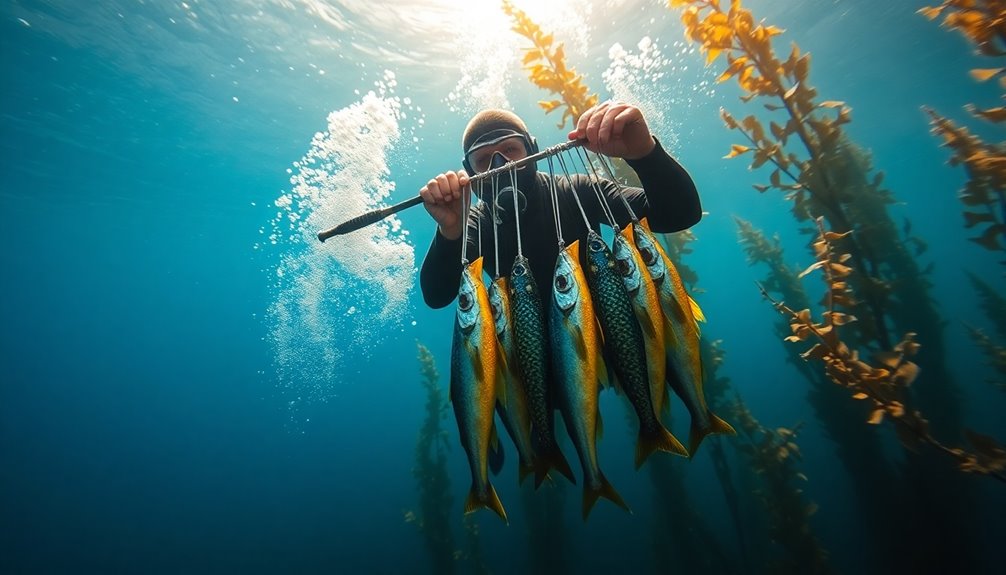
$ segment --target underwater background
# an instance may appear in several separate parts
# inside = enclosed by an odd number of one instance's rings
[[[388,3],[297,0],[34,2],[7,0],[0,9],[0,327],[0,573],[618,573],[1003,572],[1006,511],[1002,443],[1006,438],[1004,239],[981,232],[998,216],[980,216],[968,228],[959,196],[974,171],[955,165],[923,106],[992,143],[1002,139],[1000,125],[965,110],[998,107],[1003,87],[969,71],[999,68],[1001,56],[978,55],[969,37],[941,23],[954,6],[930,20],[917,11],[938,1],[745,0],[754,21],[780,28],[771,45],[784,61],[794,44],[811,55],[809,80],[829,117],[848,106],[844,136],[867,156],[890,199],[882,208],[911,261],[877,267],[906,309],[888,323],[892,347],[917,320],[919,379],[897,397],[913,398],[941,444],[902,448],[888,399],[884,421],[849,391],[826,379],[821,362],[798,357],[811,343],[782,341],[790,329],[757,284],[773,286],[741,221],[780,243],[783,263],[798,272],[814,264],[814,222],[794,216],[793,200],[770,182],[771,166],[750,169],[753,149],[724,160],[745,137],[723,125],[721,107],[738,119],[772,113],[733,79],[717,81],[728,65],[722,55],[707,66],[708,47],[686,36],[682,13],[707,1],[514,2],[430,0]],[[523,58],[532,40],[513,30],[518,11],[564,46],[565,62],[600,99],[617,98],[641,106],[653,132],[693,176],[707,212],[680,258],[701,309],[721,410],[741,433],[710,442],[690,460],[657,454],[639,471],[632,469],[633,425],[623,399],[605,391],[599,457],[633,514],[602,501],[584,523],[578,486],[517,487],[514,447],[495,483],[511,520],[509,526],[485,511],[462,518],[469,473],[446,397],[454,307],[431,311],[422,302],[416,272],[436,228],[422,208],[412,209],[361,232],[318,243],[315,233],[374,207],[408,199],[434,174],[461,167],[460,135],[469,117],[483,107],[507,107],[521,115],[544,147],[567,139],[561,111],[546,114],[537,102],[558,97],[530,82]],[[826,287],[818,271],[801,278],[816,316]],[[687,414],[676,404],[671,428],[687,436]]]

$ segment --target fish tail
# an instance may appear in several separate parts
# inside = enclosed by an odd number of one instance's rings
[[[654,426],[648,431],[641,426],[637,442],[635,461],[635,466],[637,471],[651,454],[656,451],[662,451],[678,455],[685,457],[689,457],[689,453],[677,438],[663,426],[658,424]]]
[[[551,469],[555,469],[575,485],[576,481],[570,466],[558,446],[553,442],[548,448],[542,450],[540,454],[536,457],[534,470],[535,474],[535,489],[539,488]]]
[[[692,458],[700,444],[705,437],[710,434],[721,434],[736,435],[736,432],[731,425],[708,410],[707,415],[709,422],[705,427],[700,425],[693,419],[691,426],[689,441],[690,441],[690,451]]]
[[[631,514],[632,511],[602,473],[598,469],[598,478],[595,484],[585,481],[583,496],[582,507],[583,520],[586,521],[593,507],[599,498],[603,497],[611,501]]]
[[[502,504],[494,488],[491,483],[487,483],[484,493],[480,494],[474,482],[471,487],[466,501],[464,510],[465,514],[471,513],[481,508],[489,509],[493,511],[503,519],[506,524],[509,524],[507,516]]]

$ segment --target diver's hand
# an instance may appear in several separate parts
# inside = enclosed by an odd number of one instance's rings
[[[455,240],[462,236],[464,221],[461,212],[462,205],[461,200],[463,192],[470,200],[469,178],[464,170],[456,172],[449,172],[443,173],[430,180],[420,191],[420,195],[423,199],[425,208],[438,224],[440,232],[446,239]]]
[[[616,101],[607,101],[599,104],[587,110],[580,116],[575,129],[568,133],[569,140],[587,139],[586,148],[596,153],[632,160],[643,158],[654,149],[655,143],[642,113],[637,107]]]

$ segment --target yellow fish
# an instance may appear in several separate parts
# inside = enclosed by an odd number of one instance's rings
[[[596,443],[599,414],[598,398],[599,392],[600,339],[593,306],[586,279],[578,257],[579,241],[574,241],[559,254],[555,268],[550,309],[550,333],[557,403],[580,459],[583,472],[583,492],[582,513],[585,521],[598,497],[604,497],[629,511],[629,508],[601,472],[597,458]]]
[[[700,352],[698,320],[705,321],[700,308],[688,294],[677,270],[650,230],[646,218],[641,221],[640,233],[636,235],[637,246],[659,290],[660,303],[665,319],[665,333],[667,341],[667,379],[673,390],[683,401],[691,416],[691,427],[689,441],[689,453],[693,456],[704,437],[711,433],[736,434],[735,429],[711,412],[705,400],[703,389],[704,374]]]
[[[462,445],[467,455],[472,477],[472,483],[465,505],[465,514],[481,508],[492,509],[507,523],[506,513],[488,477],[488,457],[490,442],[495,437],[494,414],[497,397],[497,387],[503,360],[500,353],[486,288],[482,281],[483,258],[479,257],[463,269],[452,346],[450,396],[458,426]]]

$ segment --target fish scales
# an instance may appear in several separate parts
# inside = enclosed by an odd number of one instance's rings
[[[472,483],[465,505],[465,512],[470,513],[479,508],[489,508],[507,522],[506,513],[488,477],[488,456],[490,443],[494,430],[494,414],[497,397],[496,388],[501,359],[486,288],[482,281],[482,259],[481,256],[463,269],[452,343],[450,395],[462,446],[466,453],[472,477]]]
[[[598,233],[592,230],[588,233],[588,276],[591,293],[597,306],[597,312],[612,366],[618,382],[636,413],[640,426],[635,461],[637,469],[656,450],[687,456],[687,452],[678,440],[667,430],[656,416],[651,398],[648,370],[645,354],[645,342],[623,282],[617,271],[613,255]]]
[[[534,471],[534,455],[531,439],[531,425],[525,389],[518,367],[515,347],[512,309],[507,277],[503,276],[493,281],[489,288],[489,300],[493,315],[497,339],[505,358],[506,368],[503,372],[502,381],[497,384],[505,390],[501,397],[497,393],[497,410],[504,425],[518,452],[519,458],[518,481],[522,483],[527,475]]]
[[[548,363],[548,345],[544,315],[538,288],[526,257],[518,255],[513,265],[509,282],[513,317],[515,353],[519,371],[525,388],[532,433],[532,443],[535,454],[535,486],[539,486],[553,467],[575,484],[575,479],[568,463],[556,443],[553,424],[553,408],[547,385]]]
[[[598,376],[600,344],[592,302],[588,292],[587,283],[577,257],[578,241],[574,241],[560,253],[556,263],[550,308],[549,333],[556,386],[557,403],[570,437],[577,451],[583,471],[583,492],[582,513],[585,521],[598,498],[605,497],[628,511],[627,506],[605,477],[599,466],[596,448],[599,385]]]
[[[665,329],[667,336],[667,380],[672,390],[680,397],[691,417],[691,426],[689,440],[689,451],[693,456],[704,438],[711,433],[736,434],[735,430],[710,410],[705,399],[703,387],[704,375],[700,347],[700,337],[697,320],[701,317],[701,312],[689,295],[673,263],[650,230],[644,217],[635,237],[637,245],[658,288],[661,306],[665,319]]]

